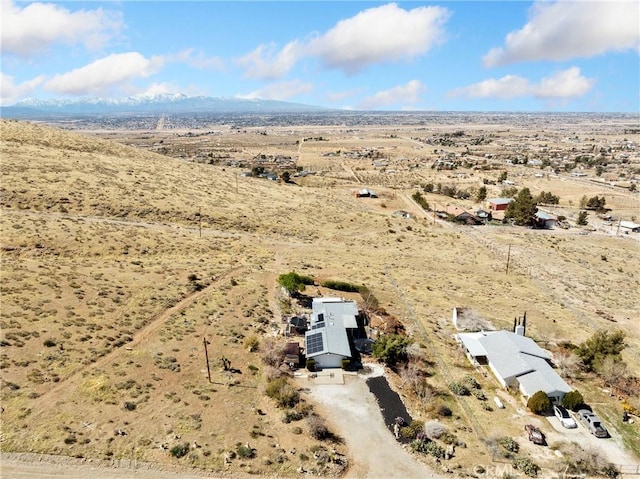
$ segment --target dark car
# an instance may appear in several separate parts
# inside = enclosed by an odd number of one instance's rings
[[[529,440],[535,444],[540,445],[546,445],[546,440],[544,435],[539,428],[531,424],[527,424],[525,427],[525,431],[527,432]]]

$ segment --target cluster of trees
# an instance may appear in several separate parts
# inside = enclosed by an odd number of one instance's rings
[[[505,212],[505,219],[513,219],[516,225],[525,226],[532,226],[536,223],[536,219],[535,215],[537,211],[536,201],[528,188],[523,188],[516,196],[512,202],[508,206]]]
[[[538,204],[542,204],[555,205],[559,204],[559,197],[549,192],[542,191],[536,198],[536,203]]]
[[[604,196],[600,197],[596,196],[589,198],[585,195],[580,199],[580,208],[584,208],[599,211],[604,211],[606,210],[605,206],[606,200]]]

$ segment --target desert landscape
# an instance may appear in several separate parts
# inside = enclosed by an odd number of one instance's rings
[[[249,477],[339,476],[348,478],[419,477],[558,477],[562,474],[617,477],[640,473],[640,271],[640,234],[632,226],[639,221],[640,131],[637,115],[407,115],[345,115],[290,118],[186,118],[160,117],[95,120],[0,121],[2,303],[0,348],[2,477],[35,477],[40,463],[57,478],[85,470],[102,477]],[[535,415],[517,389],[504,389],[487,367],[472,365],[456,338],[452,309],[467,309],[484,329],[512,329],[514,318],[527,317],[527,336],[551,353],[556,370],[602,419],[611,437],[598,439],[582,427],[564,430],[553,415]],[[332,373],[287,368],[282,347],[291,339],[304,345],[304,335],[285,336],[288,317],[310,314],[305,299],[319,296],[352,298],[369,319],[368,332],[374,340],[396,334],[407,339],[406,359],[389,366],[374,355],[363,355],[362,368]],[[448,455],[417,450],[413,441],[396,439],[375,395],[365,387],[371,377],[384,377],[421,431],[439,423],[440,434],[428,439]],[[516,197],[523,189],[552,199],[537,206],[555,221],[549,229],[520,226],[490,205],[491,198]],[[601,370],[584,368],[575,350],[601,331],[624,335],[624,349]],[[294,271],[314,281],[292,297],[280,284],[281,275]],[[546,434],[547,446],[533,445],[525,434],[524,425],[535,424]],[[331,289],[331,281],[360,286],[360,293]],[[452,383],[474,384],[474,394],[457,395]]]

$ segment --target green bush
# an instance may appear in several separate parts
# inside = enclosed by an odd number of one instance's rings
[[[535,414],[541,415],[549,410],[551,406],[551,402],[547,394],[543,391],[537,391],[534,395],[530,397],[527,403],[527,407]]]
[[[280,377],[272,380],[267,384],[266,391],[267,396],[275,400],[280,407],[294,407],[299,401],[299,393],[293,386],[289,384],[286,378]]]
[[[445,454],[445,449],[436,443],[431,441],[426,444],[426,452],[431,455],[439,459],[440,459],[444,458]]]
[[[519,443],[512,438],[510,437],[505,436],[498,439],[497,442],[502,448],[509,452],[516,453],[519,451]]]
[[[453,382],[449,384],[449,388],[455,395],[462,396],[466,396],[470,394],[469,388],[464,384],[461,382]]]
[[[312,359],[307,358],[309,359],[306,359],[306,368],[307,370],[312,372],[316,370],[315,365],[315,360],[311,358]]]
[[[53,347],[57,344],[55,340],[50,338],[51,339],[46,339],[43,344],[46,347]]]
[[[405,361],[407,358],[407,347],[411,344],[411,340],[407,337],[396,334],[387,334],[379,337],[373,345],[372,356],[378,359],[390,367],[395,367],[398,362]]]
[[[321,286],[334,290],[346,292],[360,292],[361,286],[350,283],[344,281],[332,280],[326,280],[321,283]]]
[[[568,409],[575,411],[584,404],[584,399],[580,392],[573,390],[566,394],[563,399],[562,405]]]
[[[463,379],[464,383],[469,387],[472,389],[481,389],[480,385],[474,377],[470,375],[466,375]]]
[[[183,457],[188,453],[189,449],[189,444],[187,443],[181,443],[183,444],[178,444],[173,446],[170,450],[170,454],[175,457],[179,459]]]
[[[299,274],[294,271],[288,273],[280,275],[277,280],[278,284],[287,290],[291,294],[305,290],[305,285],[310,285],[314,284],[313,278]]]
[[[540,468],[528,458],[516,458],[513,463],[513,467],[523,472],[528,476],[532,477],[536,477],[538,472]]]
[[[255,452],[252,448],[247,445],[238,445],[236,451],[238,456],[242,458],[249,459],[255,457]]]

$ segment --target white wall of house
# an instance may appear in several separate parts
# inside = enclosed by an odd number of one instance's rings
[[[324,353],[312,357],[315,361],[316,369],[333,368],[342,368],[342,359],[349,359],[344,356],[331,353]]]

